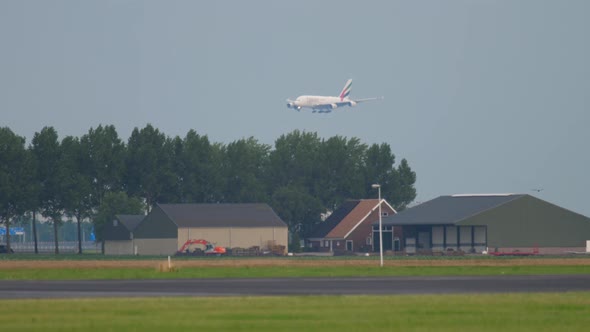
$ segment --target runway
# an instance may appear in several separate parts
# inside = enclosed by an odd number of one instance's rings
[[[258,279],[185,279],[131,280],[89,280],[67,281],[0,281],[0,299],[19,298],[68,298],[113,297],[172,296],[268,296],[291,295],[377,295],[410,294],[497,293],[512,292],[545,292],[590,291],[590,275],[542,275],[540,276],[473,276],[451,277],[387,277],[365,278],[280,278]]]

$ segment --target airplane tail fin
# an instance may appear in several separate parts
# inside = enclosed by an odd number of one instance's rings
[[[348,97],[351,91],[352,79],[349,79],[346,83],[339,96],[340,100],[342,100]]]

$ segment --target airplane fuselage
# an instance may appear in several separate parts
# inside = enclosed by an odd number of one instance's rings
[[[305,95],[297,97],[294,101],[289,102],[287,105],[289,108],[293,108],[299,110],[302,108],[308,108],[319,111],[324,110],[331,110],[339,107],[346,106],[355,106],[356,102],[347,98],[343,98],[332,96],[324,96]]]

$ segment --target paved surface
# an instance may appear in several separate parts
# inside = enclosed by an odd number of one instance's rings
[[[13,298],[41,298],[108,297],[167,296],[261,296],[284,295],[345,295],[430,294],[477,293],[522,292],[543,292],[590,291],[590,275],[546,275],[542,276],[505,276],[433,277],[393,277],[371,278],[284,278],[262,279],[183,279],[161,280],[93,280],[71,281],[0,281],[0,299]]]

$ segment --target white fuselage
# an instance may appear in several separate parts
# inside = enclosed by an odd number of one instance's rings
[[[292,107],[297,108],[325,109],[326,108],[335,108],[351,102],[351,100],[347,98],[341,99],[339,97],[331,96],[320,96],[308,95],[304,95],[296,98],[292,103]]]

